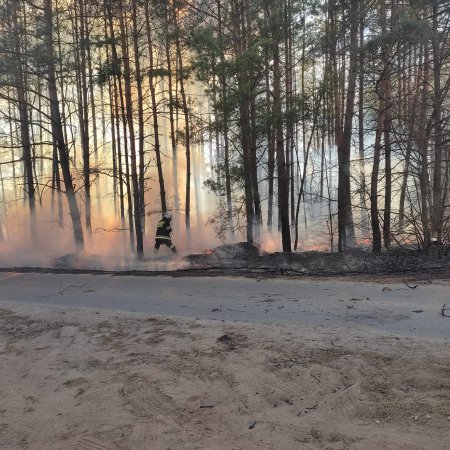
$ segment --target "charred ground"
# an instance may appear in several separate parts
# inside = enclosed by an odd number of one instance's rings
[[[196,276],[235,275],[255,277],[322,276],[366,276],[371,278],[403,276],[416,279],[431,278],[450,278],[450,247],[433,247],[427,252],[411,249],[398,248],[375,255],[368,249],[356,248],[344,253],[333,253],[314,251],[291,253],[276,252],[272,253],[265,252],[250,244],[243,242],[234,244],[227,244],[199,253],[190,254],[177,259],[168,255],[155,258],[150,257],[139,261],[131,259],[124,261],[113,267],[105,265],[105,257],[86,253],[76,254],[67,254],[52,260],[48,265],[37,267],[1,267],[0,271],[67,273],[90,273],[145,276],[157,275],[184,276]]]

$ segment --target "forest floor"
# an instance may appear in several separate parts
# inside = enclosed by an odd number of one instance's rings
[[[33,258],[18,265],[10,263],[11,254],[0,255],[0,271],[8,271],[12,269],[19,272],[70,273],[109,273],[148,276],[166,274],[173,276],[196,276],[239,275],[239,276],[269,278],[305,276],[334,277],[358,277],[364,279],[407,277],[414,279],[450,279],[450,247],[432,247],[427,253],[411,249],[399,248],[383,252],[379,255],[373,255],[371,250],[359,247],[343,253],[334,253],[314,251],[285,253],[279,252],[264,252],[246,242],[234,244],[226,244],[198,253],[174,256],[165,248],[157,257],[151,253],[142,260],[84,253],[79,254],[71,253],[58,257],[45,258],[39,257]]]
[[[356,248],[344,253],[333,253],[313,251],[285,253],[277,252],[273,253],[261,252],[257,248],[246,243],[223,245],[202,254],[195,254],[189,255],[184,258],[189,264],[185,270],[215,273],[244,273],[248,275],[285,276],[356,276],[402,276],[410,274],[415,278],[429,277],[450,278],[450,248],[442,247],[435,247],[426,253],[415,250],[399,249],[383,252],[379,255],[373,255],[370,249]]]
[[[374,256],[360,250],[346,255],[307,253],[288,255],[262,253],[242,243],[178,259],[160,257],[157,274],[164,274],[165,263],[176,280],[166,277],[143,278],[102,276],[92,277],[92,273],[113,273],[101,266],[91,267],[98,260],[84,256],[65,255],[49,268],[21,268],[16,272],[63,272],[67,275],[3,274],[0,284],[0,449],[88,450],[207,449],[258,449],[447,450],[450,440],[450,339],[448,309],[444,309],[448,282],[411,282],[449,277],[450,257],[443,251],[427,255],[409,251]],[[153,300],[146,294],[146,302],[164,305],[180,290],[184,295],[172,303],[189,310],[191,293],[202,293],[209,281],[205,276],[244,275],[253,279],[221,277],[210,280],[210,293],[198,300],[206,315],[193,311],[189,318],[151,312],[129,312],[103,309],[101,296],[128,300],[130,283],[138,284],[142,293],[157,285]],[[155,262],[150,259],[119,274],[152,275]],[[252,324],[239,321],[249,317],[251,309],[263,308],[261,317],[275,316],[276,321],[265,323],[256,316]],[[424,320],[423,329],[439,319],[439,333],[421,334],[412,321]],[[401,332],[387,331],[381,324],[410,324]],[[228,303],[247,305],[230,314],[222,305]],[[208,316],[234,314],[233,319],[209,320]],[[308,297],[310,284],[324,298]],[[314,282],[296,280],[302,276],[319,275]],[[287,298],[281,302],[275,295],[279,290]],[[327,305],[333,305],[337,313],[322,310]],[[81,298],[89,308],[80,307],[76,300]],[[305,312],[321,320],[314,324]],[[406,308],[407,314],[398,314],[397,307]],[[345,283],[332,276],[345,275]],[[234,283],[236,292],[228,289]]]

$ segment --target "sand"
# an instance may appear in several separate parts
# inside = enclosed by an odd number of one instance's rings
[[[92,309],[0,303],[0,449],[137,449],[448,449],[450,445],[450,347],[445,340],[420,340],[367,330],[306,326],[296,327],[187,320]]]

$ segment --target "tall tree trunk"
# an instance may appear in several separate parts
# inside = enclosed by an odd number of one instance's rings
[[[352,130],[355,101],[356,79],[357,75],[358,35],[358,0],[351,0],[350,5],[350,41],[349,64],[349,71],[346,98],[346,106],[344,120],[344,124],[341,143],[338,146],[338,166],[339,174],[338,197],[338,220],[339,242],[339,251],[343,251],[355,245],[355,238],[351,200],[350,173],[350,161]]]
[[[161,209],[164,214],[167,210],[165,187],[163,172],[162,167],[162,162],[160,146],[160,142],[158,112],[155,89],[154,54],[154,49],[151,29],[149,5],[145,2],[146,24],[147,43],[148,47],[150,64],[149,73],[149,82],[151,98],[151,103],[154,137],[154,142],[158,176],[160,192]]]
[[[79,211],[72,182],[72,177],[70,171],[69,159],[67,146],[64,139],[62,123],[59,108],[59,102],[56,83],[53,41],[52,0],[43,0],[44,10],[45,38],[45,45],[48,56],[47,69],[47,79],[49,92],[50,108],[50,112],[52,127],[52,133],[56,141],[63,178],[72,222],[74,239],[76,247],[80,251],[84,250],[84,240]]]
[[[94,88],[93,65],[92,67],[93,59],[91,49],[92,45],[90,35],[89,24],[86,16],[85,30],[86,42],[86,47],[88,78],[88,85],[91,114],[91,119],[93,148],[95,168],[98,169],[99,164],[99,160],[98,129]],[[97,174],[95,178],[96,195],[96,199],[98,215],[101,216],[102,212],[101,204],[100,185],[100,178]],[[104,130],[104,112],[103,91],[100,86],[100,95],[102,114],[102,130]]]
[[[282,28],[284,32],[284,42],[285,72],[285,107],[287,115],[286,126],[286,140],[285,144],[286,160],[286,165],[289,179],[290,207],[290,222],[293,227],[295,220],[295,197],[294,186],[295,186],[293,173],[294,163],[293,158],[294,136],[294,121],[292,117],[293,107],[293,88],[294,68],[292,60],[292,25],[293,21],[292,14],[292,7],[291,0],[284,0],[284,18]]]
[[[310,151],[312,142],[319,117],[319,113],[321,106],[322,96],[320,96],[318,102],[316,106],[314,115],[313,119],[313,123],[311,132],[305,151],[302,174],[298,196],[297,201],[295,216],[295,233],[294,250],[296,251],[298,247],[299,233],[299,213],[301,200],[303,196],[305,183]]]
[[[141,73],[140,62],[141,55],[139,49],[139,28],[137,12],[137,1],[131,1],[132,25],[132,36],[134,53],[135,77],[137,97],[138,123],[138,139],[139,173],[138,177],[139,197],[139,220],[142,234],[145,235],[145,169],[144,171],[145,163],[144,145],[145,143],[144,116],[143,106],[144,100],[143,96],[142,81],[143,77]]]
[[[127,134],[127,119],[124,96],[122,82],[122,73],[117,51],[112,10],[110,0],[105,0],[104,6],[107,13],[111,43],[111,49],[113,65],[113,72],[118,76],[114,78],[114,86],[115,108],[117,120],[116,122],[118,141],[118,145],[119,185],[121,195],[121,211],[122,223],[124,223],[124,197],[123,188],[124,178],[127,191],[127,201],[130,247],[130,251],[134,252],[135,243],[133,213],[133,204],[131,190],[128,150]],[[123,140],[125,167],[125,178],[123,175],[120,140],[119,113],[119,108],[118,101],[120,101],[120,113],[122,121]]]
[[[283,121],[281,101],[281,75],[279,47],[280,17],[280,7],[274,2],[271,16],[272,40],[273,76],[273,116],[276,141],[277,172],[278,176],[278,195],[279,215],[281,223],[282,247],[284,252],[291,252],[291,242],[289,218],[289,172],[286,166],[284,148]]]
[[[11,159],[12,163],[11,166],[13,184],[14,196],[14,201],[17,202],[18,196],[17,189],[16,176],[15,153],[15,149],[14,136],[17,132],[17,128],[16,111],[12,101],[8,101],[8,117],[10,138],[11,154]],[[10,89],[8,89],[8,97],[12,98],[11,96]]]
[[[176,37],[175,41],[176,45],[176,51],[179,74],[179,78],[178,78],[182,103],[182,108],[184,117],[185,131],[186,166],[185,209],[185,225],[188,236],[188,245],[190,240],[190,216],[191,202],[190,204],[191,191],[190,187],[191,181],[191,139],[190,124],[189,109],[188,105],[185,85],[187,77],[185,71],[180,39],[180,29],[178,21],[178,12],[176,8],[176,4],[174,2],[173,9],[173,15],[175,26],[175,33]]]
[[[421,216],[423,235],[423,248],[426,250],[431,244],[431,232],[429,220],[429,204],[428,200],[429,186],[428,161],[428,143],[427,116],[427,104],[429,97],[430,59],[428,43],[424,43],[423,73],[422,86],[422,91],[418,124],[418,144],[420,155],[420,171],[419,175],[421,206]]]
[[[116,131],[117,141],[117,162],[118,170],[119,192],[119,197],[120,213],[122,228],[125,226],[125,217],[124,194],[123,184],[124,179],[122,157],[122,149],[121,142],[120,125],[119,100],[119,94],[117,84],[119,83],[114,75],[113,85],[114,87],[113,94],[114,92],[114,111]],[[124,139],[126,140],[126,135],[124,135]],[[119,81],[120,84],[120,78]]]
[[[420,84],[417,80],[421,77],[420,73],[418,77],[418,69],[416,63],[414,69],[414,74],[412,68],[411,47],[408,53],[408,76],[407,87],[404,89],[405,93],[404,100],[404,112],[403,114],[407,123],[408,134],[405,155],[404,170],[401,187],[399,203],[399,231],[404,232],[405,208],[406,194],[408,183],[408,178],[411,170],[410,163],[413,144],[413,140],[415,133],[415,125],[417,118],[417,105],[420,93]],[[413,77],[416,81],[414,94],[412,93],[411,80]],[[416,56],[414,51],[414,61],[416,61]]]
[[[434,0],[432,10],[433,21],[432,30],[433,68],[434,94],[434,153],[433,186],[432,192],[433,196],[432,233],[440,245],[442,242],[442,237],[444,217],[444,209],[442,183],[442,176],[445,166],[443,159],[443,138],[442,115],[442,101],[443,101],[441,89],[441,58],[440,39],[438,25],[438,15],[439,9],[437,0]]]
[[[252,195],[254,203],[254,215],[253,232],[254,242],[257,246],[261,246],[261,202],[259,193],[258,176],[257,147],[256,110],[256,101],[254,92],[252,92],[250,102],[250,118],[251,140],[250,162],[252,175],[251,174],[252,191],[253,191]]]
[[[229,114],[227,100],[227,80],[225,74],[220,74],[219,79],[221,94],[221,100],[224,106],[222,116],[222,121],[224,145],[224,160],[225,180],[226,190],[227,212],[227,217],[228,227],[231,233],[233,233],[232,204],[230,166],[230,155],[229,132]],[[225,65],[225,55],[223,39],[222,18],[222,10],[221,0],[217,0],[218,16],[218,31],[220,54],[220,59],[223,68]]]
[[[275,145],[273,125],[272,121],[269,119],[271,116],[273,108],[271,98],[272,98],[270,72],[269,73],[270,61],[271,59],[269,46],[265,46],[265,62],[264,67],[266,111],[267,119],[266,127],[267,133],[267,153],[268,151],[267,163],[268,193],[267,227],[270,234],[272,232],[273,220],[274,181],[275,169]],[[269,7],[269,2],[266,2],[264,12],[265,21],[268,27],[270,26],[269,19],[270,12]]]
[[[177,140],[175,122],[175,113],[174,109],[175,101],[173,93],[173,84],[172,61],[171,49],[170,34],[166,32],[165,37],[165,46],[167,70],[167,74],[168,86],[167,86],[169,101],[169,114],[170,136],[172,151],[172,172],[174,196],[174,206],[176,211],[179,211],[180,205],[178,182],[178,165],[177,144]],[[165,15],[166,26],[169,31],[169,18],[170,14],[167,8]]]
[[[53,150],[53,167],[52,167],[54,182],[52,186],[52,197],[55,190],[57,195],[58,217],[58,225],[60,229],[64,228],[64,214],[62,197],[61,186],[60,174],[59,169],[58,148],[57,143],[55,138],[53,136],[52,140]],[[53,204],[53,198],[52,200],[52,206]]]
[[[383,96],[385,105],[384,120],[384,139],[385,161],[385,193],[384,204],[383,227],[383,235],[384,245],[389,249],[391,238],[391,215],[392,193],[392,173],[391,150],[391,129],[392,125],[391,112],[392,107],[391,100],[391,56],[392,50],[390,44],[386,44],[383,48],[383,57],[385,61],[384,80],[384,92]],[[386,20],[386,13],[385,4],[383,0],[381,9],[382,21],[382,33],[387,33]],[[391,17],[391,29],[395,26]],[[391,13],[393,16],[396,12],[392,7]]]
[[[374,148],[373,166],[372,167],[370,196],[371,210],[372,241],[372,251],[375,255],[381,253],[382,245],[378,204],[378,188],[379,172],[381,152],[381,145],[382,131],[384,120],[384,101],[381,93],[378,106],[377,117],[377,123]]]
[[[124,10],[122,0],[120,0],[120,12],[119,16],[120,40],[122,53],[123,71],[123,76],[125,88],[125,98],[126,118],[129,132],[131,176],[133,201],[133,205],[132,209],[134,216],[134,222],[136,238],[136,251],[138,258],[143,258],[144,253],[143,248],[143,232],[140,217],[141,212],[140,201],[139,179],[137,163],[134,125],[133,108],[133,99],[131,81],[131,75],[130,64],[127,41],[126,40],[127,32],[125,24]]]
[[[26,176],[26,187],[28,198],[30,217],[30,228],[32,245],[37,244],[36,202],[35,197],[35,189],[33,171],[33,163],[31,150],[30,131],[30,127],[26,94],[26,89],[22,61],[22,52],[20,38],[20,33],[17,14],[17,4],[12,1],[11,10],[11,16],[13,24],[14,34],[14,44],[16,56],[15,75],[15,81],[18,104],[20,127],[20,134],[24,165],[24,173]]]
[[[366,235],[368,231],[368,222],[366,200],[366,188],[365,165],[364,125],[364,78],[365,74],[364,65],[364,52],[361,51],[359,57],[359,80],[358,103],[358,110],[359,142],[359,168],[360,172],[359,176],[360,186],[360,204],[361,226],[363,234]],[[365,30],[363,14],[361,10],[360,15],[359,44],[362,49],[364,45],[364,34]]]
[[[85,197],[85,222],[87,231],[91,234],[91,192],[90,169],[90,153],[89,130],[89,121],[88,112],[89,108],[87,79],[86,74],[87,66],[86,47],[87,43],[86,38],[86,20],[84,8],[84,0],[78,0],[79,26],[77,22],[77,16],[74,24],[76,39],[78,41],[76,53],[78,66],[77,74],[79,81],[78,113],[79,117],[83,159],[83,173]],[[78,25],[80,34],[78,40]]]

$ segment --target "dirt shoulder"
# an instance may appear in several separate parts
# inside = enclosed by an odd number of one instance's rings
[[[450,375],[448,341],[421,341],[370,331],[323,327],[278,327],[191,320],[177,320],[145,315],[48,306],[16,305],[0,302],[0,448],[92,449],[190,449],[199,448],[230,449],[393,449],[446,449],[450,438]]]

